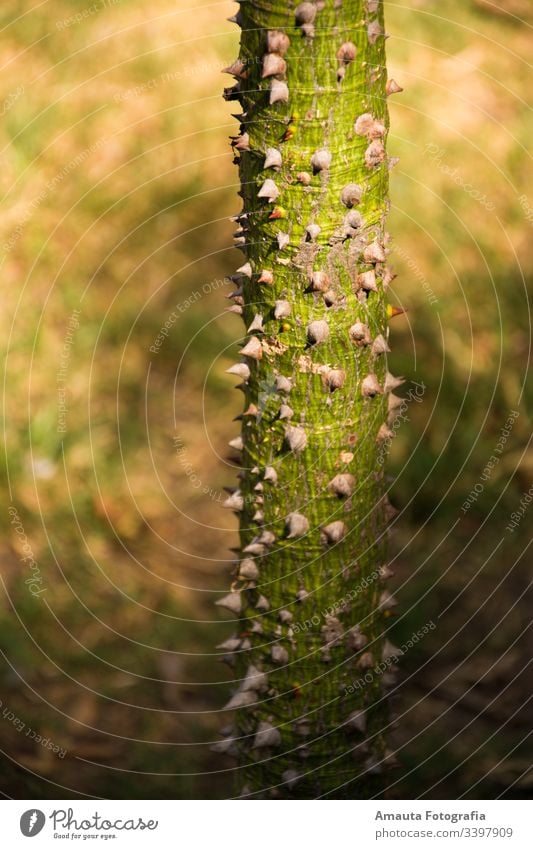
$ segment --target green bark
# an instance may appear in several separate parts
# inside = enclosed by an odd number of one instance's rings
[[[240,702],[231,734],[216,748],[236,755],[240,791],[265,798],[363,798],[379,792],[388,763],[384,729],[388,725],[387,691],[392,675],[376,667],[389,648],[383,637],[393,601],[385,588],[387,524],[391,516],[382,469],[389,433],[386,423],[394,402],[386,364],[388,328],[385,216],[388,208],[388,163],[384,147],[388,126],[383,12],[378,0],[336,0],[300,5],[282,0],[243,1],[237,15],[242,31],[239,60],[230,70],[238,82],[225,96],[241,105],[240,134],[232,140],[239,162],[243,211],[238,217],[237,243],[246,256],[235,278],[236,290],[231,309],[242,314],[247,330],[239,368],[245,398],[242,425],[242,465],[240,488],[226,503],[239,514],[241,548],[230,595],[218,601],[239,617],[235,638],[224,647],[236,671],[237,689],[228,709]]]

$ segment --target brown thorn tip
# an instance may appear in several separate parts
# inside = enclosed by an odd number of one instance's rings
[[[307,435],[304,429],[300,427],[287,426],[285,433],[286,440],[291,451],[296,454],[300,453],[306,448],[308,439],[307,440]]]
[[[403,92],[403,88],[392,78],[387,81],[385,90],[387,96],[397,93]]]

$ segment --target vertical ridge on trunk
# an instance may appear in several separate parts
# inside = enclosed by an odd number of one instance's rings
[[[235,276],[230,310],[243,315],[246,331],[240,361],[228,371],[238,376],[245,396],[241,435],[230,444],[242,454],[241,486],[225,503],[239,515],[241,543],[231,592],[217,602],[239,618],[235,635],[222,646],[236,673],[238,687],[227,708],[237,713],[218,750],[235,755],[242,795],[272,798],[360,798],[379,792],[388,758],[384,730],[388,720],[386,693],[392,679],[390,664],[381,667],[387,618],[395,601],[384,588],[387,526],[391,512],[383,476],[383,457],[392,434],[386,422],[396,399],[390,391],[395,382],[387,372],[388,320],[385,216],[388,208],[388,162],[384,146],[388,129],[387,94],[400,88],[387,85],[382,4],[377,0],[334,0],[297,4],[271,0],[242,0],[235,20],[242,28],[240,55],[228,71],[237,81],[224,95],[240,104],[240,133],[231,140],[239,165],[243,211],[236,215],[236,243],[245,257]]]

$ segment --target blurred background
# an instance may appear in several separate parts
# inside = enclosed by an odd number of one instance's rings
[[[14,798],[223,798],[231,795],[231,765],[210,752],[232,677],[214,648],[230,631],[211,603],[226,585],[237,528],[232,514],[220,509],[224,486],[235,482],[226,442],[235,435],[241,398],[226,375],[242,331],[240,320],[224,313],[227,275],[241,257],[232,247],[230,216],[238,211],[237,177],[227,139],[237,126],[220,94],[227,81],[219,72],[237,55],[238,30],[225,20],[237,8],[231,3],[123,0],[6,0],[0,10],[0,189],[3,197],[0,224],[4,426],[0,622],[0,793]],[[436,626],[403,657],[394,735],[400,765],[391,775],[388,795],[400,798],[525,798],[531,794],[531,595],[532,463],[526,380],[531,340],[527,287],[533,232],[529,58],[533,12],[529,0],[414,0],[387,3],[389,73],[406,91],[391,99],[390,154],[401,158],[392,174],[390,227],[396,271],[391,298],[409,312],[392,323],[391,369],[408,377],[404,389],[423,387],[409,402],[390,457],[392,500],[399,510],[390,544],[398,606],[392,637],[399,646],[428,621]]]

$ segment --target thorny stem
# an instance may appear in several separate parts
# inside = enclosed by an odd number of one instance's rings
[[[384,589],[387,525],[391,517],[383,476],[383,455],[390,433],[386,422],[395,401],[386,364],[388,326],[385,216],[388,209],[388,163],[384,146],[388,125],[386,94],[399,89],[386,79],[383,13],[380,0],[335,0],[297,5],[286,0],[242,0],[237,16],[242,32],[239,58],[230,70],[237,84],[224,95],[241,106],[240,133],[232,142],[238,157],[244,211],[237,215],[237,241],[246,258],[233,279],[236,285],[231,310],[241,314],[248,329],[240,363],[230,371],[243,378],[242,457],[241,486],[226,502],[240,517],[240,551],[231,593],[218,602],[239,617],[235,637],[223,646],[235,671],[239,686],[228,708],[236,707],[234,728],[216,748],[236,756],[240,795],[258,798],[364,798],[379,792],[389,760],[383,730],[388,720],[386,693],[393,676],[377,666],[390,645],[383,639],[394,598]]]

